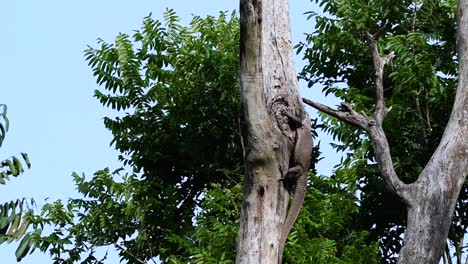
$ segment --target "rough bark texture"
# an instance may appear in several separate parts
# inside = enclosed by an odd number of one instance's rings
[[[468,5],[468,0],[458,0],[458,33],[457,37],[459,64],[459,78],[456,96],[450,119],[438,147],[416,182],[412,184],[410,191],[410,198],[408,202],[408,212],[407,229],[405,233],[404,246],[401,251],[399,260],[399,264],[428,263],[438,263],[443,253],[456,201],[463,183],[468,175],[468,68],[468,18],[466,12]]]
[[[292,47],[290,38],[289,5],[288,0],[240,0],[241,29],[240,66],[240,89],[242,112],[242,123],[245,146],[245,164],[244,195],[241,213],[240,226],[237,239],[237,250],[236,263],[277,263],[280,237],[283,223],[285,219],[289,196],[280,180],[285,176],[289,169],[296,136],[295,129],[284,112],[290,113],[302,120],[304,129],[310,130],[310,121],[299,97],[298,85],[292,53]]]
[[[304,102],[320,110],[357,127],[366,130],[372,139],[376,157],[378,163],[387,188],[401,197],[406,204],[408,215],[403,247],[400,253],[398,264],[437,264],[442,257],[457,198],[468,173],[468,18],[466,13],[468,6],[468,0],[458,0],[458,28],[457,37],[459,64],[459,78],[456,96],[451,116],[438,147],[429,161],[419,176],[417,181],[411,184],[405,184],[399,179],[394,169],[387,140],[381,124],[387,111],[384,104],[382,80],[384,65],[394,57],[393,52],[383,57],[378,54],[375,35],[367,34],[375,69],[376,101],[374,114],[371,118],[353,110],[350,105],[343,103],[345,111],[339,111],[313,101],[304,98]]]

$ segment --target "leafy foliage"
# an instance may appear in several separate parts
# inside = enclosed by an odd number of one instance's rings
[[[0,184],[5,184],[7,179],[8,180],[10,175],[17,177],[18,176],[24,172],[23,164],[26,164],[27,168],[30,168],[31,165],[29,159],[28,155],[25,153],[20,153],[21,157],[21,159],[15,156],[13,156],[8,159],[3,160],[0,164]]]
[[[174,254],[167,258],[166,263],[175,263],[179,264],[188,263],[210,263],[214,264],[219,263],[234,263],[235,255],[235,244],[239,222],[240,212],[240,207],[242,203],[242,184],[237,184],[230,188],[224,188],[219,184],[213,184],[207,192],[206,196],[201,205],[200,212],[197,216],[195,230],[189,239],[177,236],[171,237],[171,240],[186,250],[187,255],[179,256]]]
[[[164,249],[171,247],[167,237],[173,234],[182,235],[193,231],[193,213],[200,200],[203,190],[214,182],[230,182],[224,172],[239,170],[240,162],[239,136],[237,132],[238,101],[235,97],[238,77],[235,73],[237,59],[238,39],[235,34],[228,34],[237,30],[238,19],[234,18],[228,21],[225,13],[220,14],[219,18],[209,17],[205,19],[194,17],[189,28],[179,25],[178,18],[171,9],[164,14],[166,28],[162,28],[162,23],[148,17],[144,20],[142,29],[134,34],[135,48],[127,35],[122,34],[117,37],[114,45],[109,45],[101,41],[101,49],[88,49],[85,53],[99,84],[103,84],[108,95],[96,90],[95,96],[104,105],[128,111],[123,117],[105,118],[103,123],[113,132],[115,146],[122,154],[120,158],[124,165],[132,166],[135,171],[142,172],[134,198],[140,204],[145,204],[142,219],[134,229],[141,238],[125,243],[126,248],[140,258],[164,254]],[[123,98],[128,105],[119,103]],[[170,253],[178,252],[177,248],[173,248]]]
[[[10,175],[14,176],[16,177],[24,172],[23,163],[25,163],[29,169],[31,165],[27,153],[20,153],[21,159],[15,156],[13,156],[0,162],[0,184],[5,184],[6,180],[8,180]],[[0,148],[4,140],[9,129],[9,120],[7,117],[7,106],[3,104],[0,104]]]
[[[0,244],[7,242],[9,243],[21,240],[15,253],[17,260],[20,261],[29,253],[34,252],[34,243],[29,232],[27,232],[30,222],[30,218],[34,212],[27,207],[29,207],[25,199],[20,199],[0,205]],[[33,199],[30,204],[34,204]]]
[[[339,176],[333,178],[325,177],[318,177],[314,175],[311,179],[311,185],[302,210],[287,243],[285,263],[335,263],[339,264],[364,263],[378,263],[378,254],[377,243],[367,243],[368,235],[366,231],[356,231],[353,227],[354,223],[353,218],[357,216],[358,210],[353,193],[345,185],[340,183],[343,179]],[[230,189],[223,188],[219,185],[215,185],[207,193],[207,197],[203,204],[201,213],[198,215],[196,228],[192,238],[187,240],[176,237],[175,240],[180,241],[181,246],[187,247],[190,254],[186,257],[169,258],[167,263],[234,263],[235,255],[235,239],[239,222],[242,194],[241,185],[239,184]]]
[[[30,224],[29,218],[32,216],[33,212],[25,199],[19,199],[1,204],[0,205],[0,244],[7,242],[9,243],[21,240],[15,254],[18,261],[22,260],[27,254],[33,251],[33,241],[30,234],[27,230]],[[24,163],[29,169],[31,165],[27,153],[20,153],[21,159],[15,156],[13,156],[0,162],[0,184],[5,184],[10,175],[17,177],[24,172]],[[1,146],[9,129],[9,121],[7,117],[7,105],[0,104],[1,111],[0,112],[0,146]],[[31,200],[30,204],[34,205],[34,200]]]
[[[33,220],[34,224],[54,224],[55,228],[50,234],[41,237],[38,246],[42,251],[48,251],[52,254],[54,263],[105,263],[105,258],[99,259],[94,256],[94,250],[101,245],[115,245],[121,257],[129,263],[140,263],[141,256],[135,254],[152,246],[146,237],[138,236],[134,239],[147,246],[131,252],[127,249],[131,241],[113,242],[117,238],[121,239],[131,236],[135,221],[143,219],[146,206],[133,199],[133,194],[139,191],[132,186],[137,182],[136,175],[120,175],[121,170],[111,172],[107,169],[95,173],[91,180],[86,181],[84,177],[74,174],[74,179],[79,191],[85,195],[85,199],[72,199],[66,204],[58,201],[43,208],[42,217],[38,217]],[[353,227],[358,211],[353,192],[340,182],[350,175],[337,175],[333,178],[321,177],[312,177],[311,190],[307,197],[305,205],[286,247],[286,263],[377,263],[377,243],[367,243],[368,235],[366,231],[356,231]],[[172,247],[162,247],[162,263],[234,263],[235,255],[235,244],[242,201],[242,183],[237,183],[231,187],[225,189],[219,184],[213,184],[206,191],[194,220],[194,231],[182,236],[174,232],[168,232],[166,240]],[[120,178],[120,183],[114,180]],[[173,248],[177,248],[176,254]]]
[[[437,146],[449,117],[453,101],[456,84],[457,63],[455,45],[455,0],[396,1],[380,0],[372,1],[354,0],[348,1],[316,0],[325,9],[323,14],[308,12],[310,18],[316,18],[315,32],[307,36],[306,43],[298,44],[298,50],[304,50],[304,58],[310,63],[302,70],[301,77],[309,82],[309,87],[320,84],[325,95],[331,94],[351,104],[356,111],[368,114],[374,109],[374,70],[369,45],[365,37],[366,31],[377,36],[380,54],[395,52],[396,57],[392,64],[386,67],[384,79],[386,104],[391,110],[383,123],[397,174],[407,183],[415,181]],[[377,168],[371,143],[364,133],[329,117],[322,116],[327,126],[325,130],[343,143],[335,145],[336,149],[348,153],[338,168],[360,174],[355,183],[359,194],[360,220],[356,222],[365,230],[371,230],[370,238],[379,240],[383,260],[393,264],[401,246],[401,237],[405,224],[406,213],[402,204],[397,198],[385,190]],[[466,219],[460,210],[462,202],[458,204],[456,215],[463,216],[452,224],[460,228],[452,228],[451,236],[463,234],[466,230]]]
[[[71,227],[68,222],[58,222],[58,229],[48,236],[42,236],[51,242],[42,245],[41,250],[53,248],[56,262],[73,261],[87,249],[79,247],[87,243],[91,247],[103,245],[116,245],[122,258],[130,262],[146,261],[159,256],[162,260],[172,255],[186,255],[185,249],[180,247],[172,238],[178,236],[186,238],[194,232],[194,216],[211,184],[220,183],[225,187],[234,186],[240,177],[241,155],[238,130],[238,31],[238,19],[233,12],[230,19],[222,12],[217,18],[210,16],[206,18],[194,17],[188,27],[181,26],[178,18],[171,9],[164,13],[164,24],[147,16],[144,20],[142,28],[131,35],[119,34],[112,45],[99,38],[99,48],[88,47],[84,54],[102,90],[95,90],[95,97],[105,106],[114,109],[118,114],[114,117],[104,117],[104,123],[114,136],[112,143],[121,153],[119,157],[128,172],[120,178],[118,173],[111,173],[105,170],[97,172],[89,183],[74,175],[79,191],[90,200],[73,200],[64,206],[61,202],[45,209],[42,216],[45,223],[56,222],[56,215],[66,215],[71,220],[77,218],[79,224]],[[68,225],[70,233],[62,238],[63,227]],[[67,249],[68,238],[73,240],[76,247]],[[37,216],[37,224],[41,223],[41,216]]]
[[[71,199],[65,204],[59,200],[43,206],[41,214],[33,217],[32,224],[36,227],[43,227],[33,234],[34,240],[41,251],[49,251],[55,263],[74,263],[81,261],[80,263],[103,263],[107,256],[100,259],[95,256],[95,248],[104,245],[117,245],[117,237],[125,238],[132,235],[135,231],[135,221],[140,219],[141,211],[137,212],[131,193],[132,188],[128,188],[135,179],[130,176],[121,177],[118,170],[111,172],[107,169],[95,172],[91,182],[85,181],[84,177],[75,173],[72,175],[79,191],[84,195],[84,199]],[[52,231],[46,233],[43,229],[45,225],[54,227]],[[120,183],[114,181],[112,177],[120,178],[124,181]]]
[[[363,230],[356,229],[356,220],[359,212],[354,193],[354,185],[346,185],[347,177],[353,177],[338,170],[335,175],[331,177],[318,176],[308,177],[311,181],[306,199],[300,215],[290,236],[286,248],[286,263],[332,263],[336,264],[355,263],[378,263],[378,248],[376,242],[368,242],[368,232]]]

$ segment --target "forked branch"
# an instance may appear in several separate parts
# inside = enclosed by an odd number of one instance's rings
[[[314,101],[304,98],[303,102],[315,108],[320,111],[330,115],[342,121],[367,131],[373,141],[373,145],[376,157],[379,167],[387,188],[405,200],[408,198],[407,185],[399,179],[393,167],[388,141],[383,130],[382,123],[385,116],[389,110],[385,107],[384,100],[383,74],[385,65],[391,61],[396,56],[393,52],[383,57],[379,55],[376,38],[369,33],[365,33],[369,41],[375,70],[375,84],[376,88],[375,109],[372,117],[356,112],[349,103],[341,102],[342,110],[337,110]]]
[[[384,95],[383,78],[384,66],[392,60],[396,55],[392,52],[387,55],[383,57],[380,56],[378,50],[376,38],[368,32],[366,32],[366,37],[368,38],[374,66],[375,70],[375,79],[376,91],[375,106],[374,117],[377,123],[381,125],[385,116],[387,112],[384,102]]]

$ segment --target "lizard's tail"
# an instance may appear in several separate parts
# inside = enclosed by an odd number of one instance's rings
[[[282,229],[280,238],[279,243],[279,255],[278,253],[279,260],[278,264],[282,264],[282,259],[285,245],[288,235],[292,228],[298,216],[302,206],[305,197],[307,186],[307,175],[302,175],[298,180],[296,184],[296,188],[292,202],[286,219]]]

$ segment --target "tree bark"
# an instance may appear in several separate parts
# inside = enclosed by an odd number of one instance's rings
[[[443,252],[450,226],[457,198],[468,173],[468,49],[468,18],[466,13],[468,6],[468,0],[458,0],[458,25],[457,38],[459,67],[458,86],[454,104],[450,118],[438,147],[416,182],[412,184],[411,193],[411,198],[408,202],[408,222],[404,240],[404,245],[400,253],[399,264],[421,263],[438,263]]]
[[[393,53],[381,57],[377,49],[375,36],[367,34],[369,41],[375,69],[376,97],[376,105],[373,117],[366,116],[353,110],[350,105],[343,103],[344,111],[339,111],[305,98],[304,102],[320,110],[357,127],[366,130],[372,139],[376,157],[383,178],[388,189],[400,196],[407,206],[408,215],[403,247],[399,255],[398,264],[438,264],[443,254],[457,198],[468,173],[468,19],[467,15],[468,0],[458,0],[458,22],[457,39],[459,68],[458,85],[454,104],[450,118],[438,147],[428,163],[419,176],[417,181],[411,184],[405,184],[398,177],[394,169],[387,140],[382,127],[382,122],[388,109],[385,109],[383,94],[383,69],[385,64],[393,58]]]
[[[284,112],[291,113],[303,120],[305,128],[310,130],[310,120],[302,104],[299,94],[299,88],[293,61],[289,15],[289,0],[240,0],[241,41],[240,46],[240,88],[242,119],[242,127],[245,145],[245,170],[243,202],[241,212],[240,227],[237,239],[237,250],[236,263],[277,263],[280,236],[287,209],[289,197],[281,179],[285,176],[289,168],[295,140],[295,132]]]

